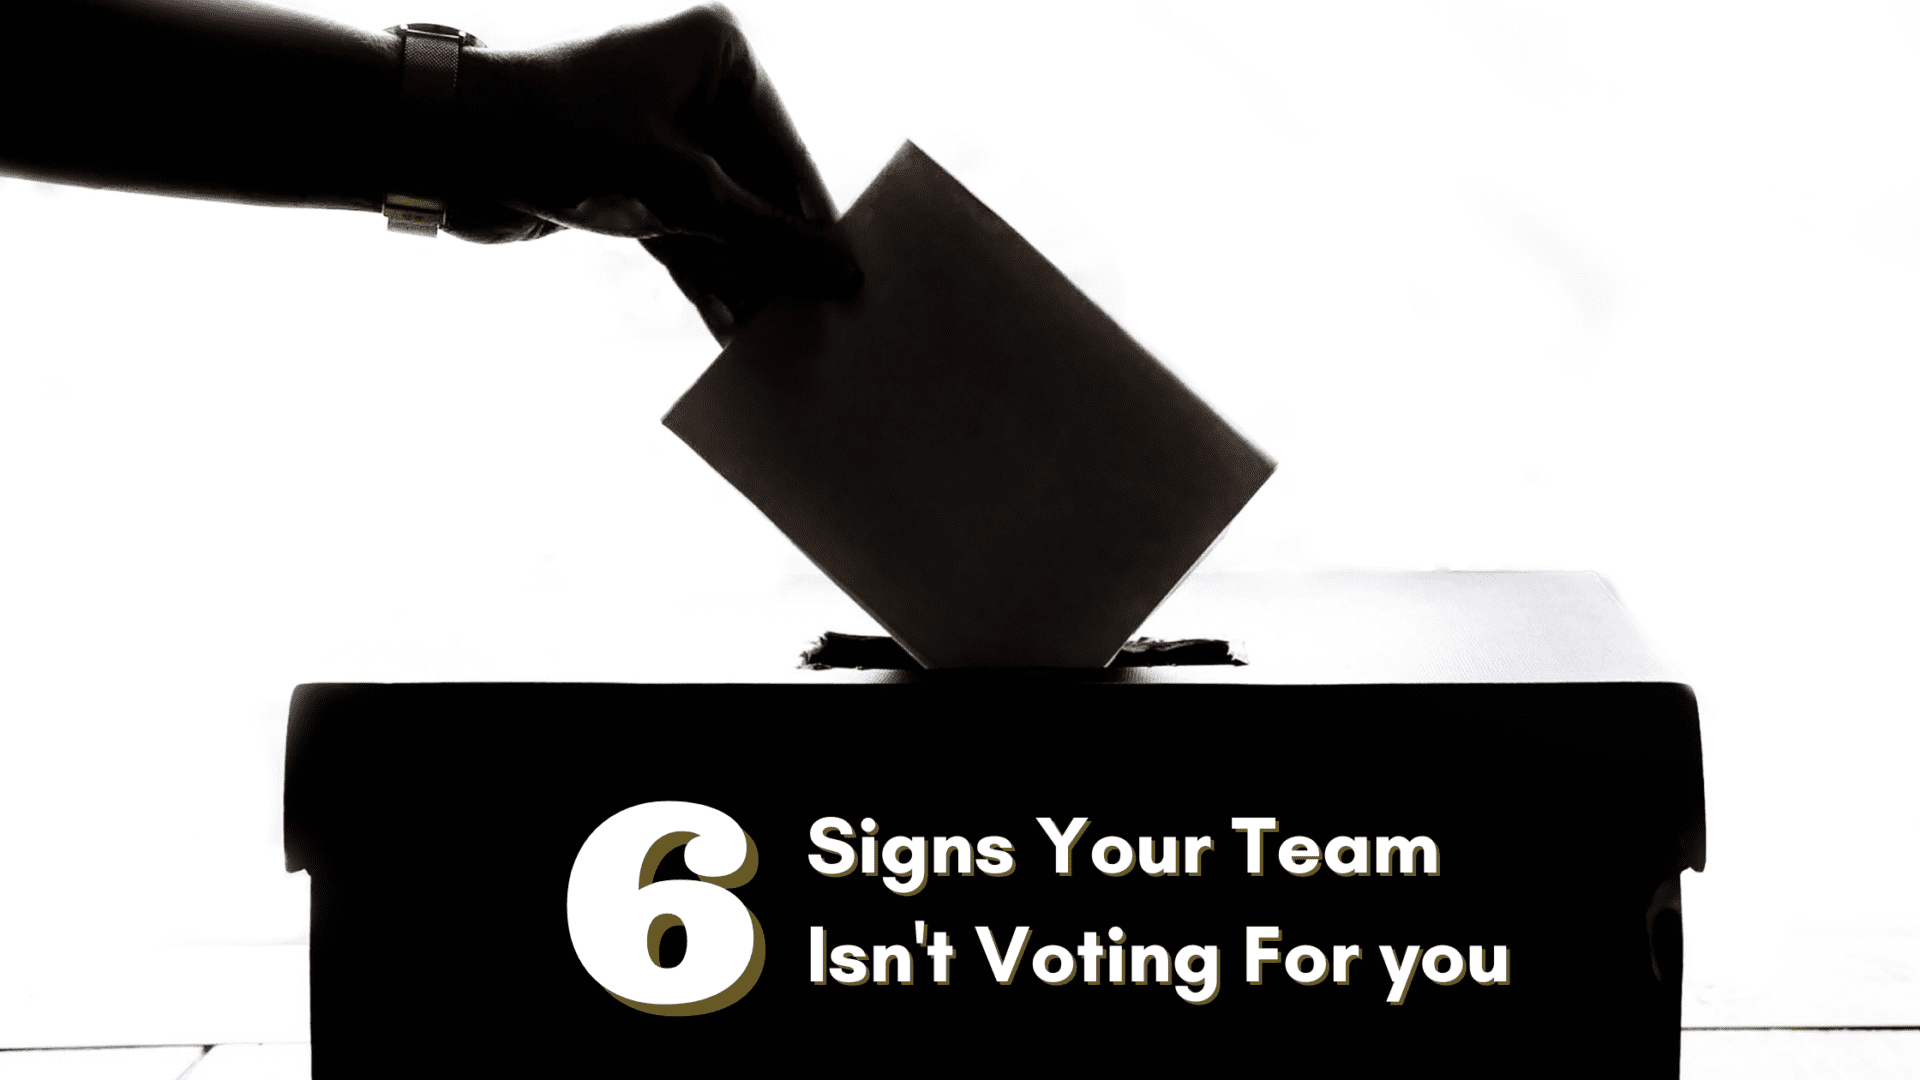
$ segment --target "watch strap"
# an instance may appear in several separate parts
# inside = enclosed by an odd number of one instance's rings
[[[446,137],[451,130],[461,48],[468,46],[484,47],[475,36],[439,24],[413,23],[387,28],[401,38],[402,46],[398,138],[403,174],[419,182],[425,174],[427,154],[434,140]],[[383,207],[390,231],[433,237],[445,223],[447,206],[444,196],[412,192],[388,192]]]

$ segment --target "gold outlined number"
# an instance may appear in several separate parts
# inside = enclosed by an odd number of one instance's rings
[[[749,882],[757,870],[759,853],[751,837],[727,814],[696,802],[654,801],[623,809],[599,825],[582,845],[572,867],[567,898],[569,931],[576,954],[588,974],[613,997],[636,1010],[659,1015],[696,1015],[720,1010],[743,997],[756,983],[764,966],[765,938],[757,918],[730,890]],[[663,932],[676,925],[686,928],[686,958],[671,968],[660,966],[658,946]],[[653,880],[663,857],[685,844],[685,862],[699,880]]]

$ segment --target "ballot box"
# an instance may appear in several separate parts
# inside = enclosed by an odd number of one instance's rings
[[[359,1075],[369,1066],[442,1075],[622,1076],[822,1067],[956,1074],[987,1070],[1337,1068],[1362,1075],[1462,1069],[1473,1075],[1677,1075],[1681,976],[1680,872],[1705,867],[1704,810],[1697,706],[1601,581],[1591,574],[1271,576],[1222,586],[1209,609],[1247,663],[1093,670],[815,671],[746,665],[739,680],[610,684],[308,684],[293,693],[286,777],[287,864],[312,873],[312,1031],[316,1077]]]

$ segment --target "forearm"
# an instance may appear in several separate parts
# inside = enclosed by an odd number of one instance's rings
[[[637,238],[665,265],[721,342],[777,296],[848,296],[859,287],[860,270],[831,234],[833,202],[738,26],[722,7],[697,7],[651,24],[616,28],[587,39],[521,52],[469,47],[461,52],[451,112],[402,100],[401,39],[246,0],[16,0],[0,60],[0,174],[138,192],[293,206],[378,210],[392,193],[444,200],[443,232],[486,244],[539,238],[565,227]]]
[[[238,0],[30,0],[9,19],[15,44],[0,67],[0,93],[8,118],[0,132],[0,172],[56,182],[157,193],[284,205],[377,209],[385,193],[411,178],[397,175],[399,39],[389,34],[356,29],[305,14]],[[470,51],[462,64],[462,128],[495,126],[479,106],[510,110],[509,76],[526,65],[507,53],[496,59]],[[459,161],[472,132],[412,133],[447,150],[433,170],[447,176],[480,163]],[[484,177],[462,176],[463,186],[487,185]]]

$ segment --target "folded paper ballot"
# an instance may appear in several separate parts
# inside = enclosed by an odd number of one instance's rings
[[[862,291],[850,301],[779,301],[748,324],[663,421],[750,500],[925,667],[1104,667],[1196,563],[1272,472],[1274,465],[1147,353],[1028,243],[918,148],[908,142],[848,211],[838,226],[866,275]]]

